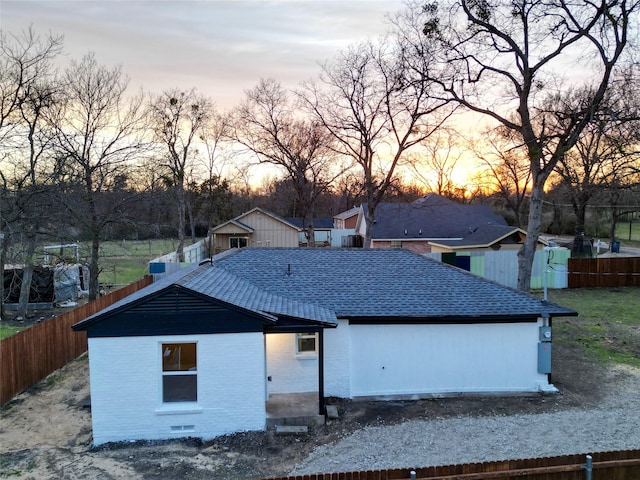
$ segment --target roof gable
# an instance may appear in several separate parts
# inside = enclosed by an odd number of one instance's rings
[[[338,214],[333,217],[335,219],[345,220],[347,219],[358,215],[361,209],[360,207],[354,207],[349,210],[342,212]]]
[[[185,334],[263,332],[265,325],[275,324],[275,318],[253,312],[214,298],[208,297],[178,285],[173,284],[107,311],[102,312],[74,325],[74,330],[86,330],[89,337],[135,336]]]
[[[256,207],[238,216],[213,228],[211,233],[222,234],[247,234],[255,232],[255,228],[252,224],[252,217],[255,218],[255,215],[264,215],[280,225],[296,230],[296,232],[300,230],[297,226],[293,224],[273,213],[258,207]]]
[[[288,221],[272,212],[266,210],[259,207],[256,207],[251,210],[236,217],[235,220],[239,221],[248,225],[252,224],[250,218],[257,214],[260,215],[264,215],[270,218],[276,222],[293,229],[297,231],[299,230],[298,227],[288,222]]]
[[[119,301],[73,326],[73,330],[86,330],[89,336],[115,336],[202,333],[232,333],[252,331],[278,330],[280,317],[287,326],[294,324],[307,328],[336,327],[337,321],[334,312],[319,305],[300,302],[296,299],[280,296],[264,290],[238,276],[224,270],[213,268],[206,262],[199,266],[190,266],[156,282]],[[231,256],[242,249],[234,249],[219,255],[219,259]]]
[[[238,221],[233,219],[217,226],[212,229],[212,233],[217,234],[249,234],[254,232],[253,228]]]

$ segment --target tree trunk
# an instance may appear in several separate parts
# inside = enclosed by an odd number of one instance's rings
[[[574,210],[577,218],[576,225],[576,234],[584,234],[586,227],[586,203],[578,204]]]
[[[614,242],[616,239],[616,237],[615,233],[618,221],[620,215],[617,207],[614,206],[612,210],[611,216],[611,220],[609,228],[609,238],[610,242]]]
[[[315,237],[315,231],[313,223],[309,223],[306,230],[306,234],[308,241],[308,247],[312,248],[316,248]]]
[[[314,203],[310,202],[304,209],[303,218],[303,228],[306,224],[305,234],[307,238],[308,243],[308,247],[312,248],[316,248],[315,238],[314,217],[315,207]]]
[[[185,227],[186,223],[185,218],[185,213],[186,209],[185,198],[184,185],[178,183],[177,187],[178,213],[178,246],[176,252],[178,262],[184,262]]]
[[[193,213],[193,206],[191,200],[187,200],[185,203],[187,214],[189,221],[190,230],[191,238],[191,243],[192,245],[196,243],[196,232],[195,219]]]
[[[34,255],[36,247],[36,240],[34,232],[28,232],[26,240],[27,244],[27,249],[24,267],[17,311],[17,316],[25,318],[27,317],[30,292],[34,268]]]
[[[518,253],[518,275],[517,286],[518,290],[526,292],[530,290],[532,267],[539,236],[541,232],[542,222],[543,189],[544,181],[535,181],[531,191],[526,239]]]
[[[373,230],[375,222],[375,208],[372,208],[371,203],[367,203],[367,208],[365,214],[366,232],[363,244],[363,248],[369,249],[371,246]]]
[[[89,300],[94,300],[98,298],[99,294],[99,252],[100,240],[98,232],[94,231],[92,237],[91,255],[89,269]]]
[[[6,262],[7,256],[7,252],[9,241],[9,235],[6,233],[0,232],[0,319],[5,319],[5,300],[4,279],[5,271],[4,266]]]

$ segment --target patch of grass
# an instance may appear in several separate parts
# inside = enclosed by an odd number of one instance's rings
[[[25,329],[27,327],[15,327],[7,325],[1,324],[0,325],[0,340],[1,340],[21,331]]]
[[[59,382],[62,378],[60,375],[56,374],[52,374],[47,377],[46,378],[46,383],[49,387],[53,386]]]
[[[102,242],[100,250],[100,264],[101,272],[99,278],[100,284],[115,285],[125,285],[137,280],[148,273],[148,262],[162,255],[176,251],[178,243],[177,239],[158,239],[143,241],[120,241]],[[187,239],[184,247],[191,245],[191,240]]]
[[[153,259],[176,250],[177,244],[177,239],[155,239],[157,240],[131,241],[127,240],[102,242],[100,248],[100,264],[101,272],[99,278],[100,284],[115,285],[125,285],[137,280],[148,273],[148,262]],[[85,245],[88,253],[89,245]]]
[[[577,289],[553,290],[549,292],[549,300],[575,310],[579,313],[579,317],[563,317],[554,319],[554,341],[567,346],[583,348],[588,355],[602,363],[615,362],[640,367],[640,301],[640,287],[624,287],[622,288]]]
[[[636,221],[631,223],[631,229],[628,221],[624,221],[617,224],[615,234],[617,239],[625,243],[628,243],[632,245],[636,245],[640,244],[640,222]]]
[[[148,273],[148,262],[158,257],[175,251],[178,244],[177,239],[133,240],[103,241],[100,245],[100,253],[99,265],[100,269],[99,282],[105,285],[126,285],[141,278]],[[57,262],[63,260],[69,263],[75,262],[73,251],[69,246],[61,250],[50,251],[53,261]],[[91,244],[87,242],[76,242],[79,246],[79,256],[82,263],[88,263],[91,253]],[[40,245],[38,258],[36,260],[38,265],[44,261],[43,253],[45,245]],[[18,243],[11,248],[15,252],[19,252],[22,248]],[[191,245],[191,240],[187,238],[185,246]]]
[[[12,464],[11,459],[8,455],[0,454],[0,478],[6,478],[14,476],[22,476],[22,471],[15,469],[6,469]]]

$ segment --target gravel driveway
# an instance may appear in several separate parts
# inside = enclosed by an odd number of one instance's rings
[[[640,371],[629,367],[618,367],[620,379],[614,393],[605,394],[599,406],[587,408],[576,408],[546,413],[487,416],[480,417],[466,416],[407,421],[397,425],[366,427],[334,443],[319,446],[292,471],[292,476],[320,472],[338,472],[377,469],[408,468],[547,456],[640,448]]]

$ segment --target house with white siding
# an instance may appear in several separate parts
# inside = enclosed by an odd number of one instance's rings
[[[275,395],[312,393],[317,396],[318,413],[324,413],[325,397],[380,400],[466,394],[516,394],[555,391],[549,381],[551,370],[551,329],[553,317],[575,315],[573,311],[489,281],[406,250],[263,248],[242,248],[229,251],[159,281],[73,326],[74,330],[84,330],[88,334],[93,434],[95,444],[136,439],[164,439],[189,436],[206,439],[235,432],[266,429],[268,404]]]

